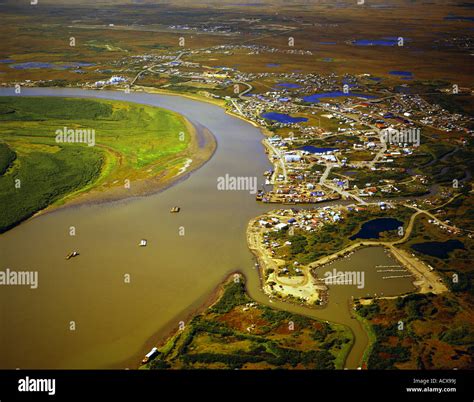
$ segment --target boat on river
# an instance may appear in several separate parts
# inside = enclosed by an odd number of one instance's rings
[[[155,347],[154,347],[149,351],[151,352],[147,353],[142,361],[143,364],[145,364],[147,363],[155,357],[156,357],[158,353],[158,349]]]
[[[66,260],[68,260],[79,255],[80,254],[76,251],[74,251],[70,253],[66,256]]]
[[[176,213],[180,212],[180,207],[176,206],[174,207],[172,207],[170,211],[172,213]]]

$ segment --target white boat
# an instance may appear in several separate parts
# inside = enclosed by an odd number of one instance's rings
[[[145,247],[147,244],[147,240],[143,239],[142,239],[139,244],[140,247]]]
[[[74,251],[70,253],[66,256],[67,261],[68,259],[69,261],[69,259],[77,256],[80,254],[76,251]]]
[[[150,352],[146,354],[144,359],[142,361],[143,364],[145,364],[149,362],[151,358],[152,359],[157,354],[158,350],[156,347],[153,347]]]

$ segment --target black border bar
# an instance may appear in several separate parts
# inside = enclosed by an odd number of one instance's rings
[[[243,401],[261,397],[267,402],[274,398],[281,400],[285,397],[292,401],[302,401],[302,399],[335,401],[335,398],[347,397],[354,401],[387,401],[396,399],[402,401],[472,401],[474,396],[474,387],[472,387],[473,371],[457,370],[411,371],[376,371],[356,370],[322,371],[279,370],[257,371],[235,370],[174,370],[158,371],[136,370],[5,370],[0,372],[0,402],[42,400],[50,401],[97,400],[135,400],[153,398],[153,400],[176,398],[180,400],[189,394],[194,399],[199,396],[211,399],[239,398]],[[19,392],[19,380],[26,379],[55,379],[55,395],[50,395],[46,392]],[[409,392],[407,388],[418,388]]]

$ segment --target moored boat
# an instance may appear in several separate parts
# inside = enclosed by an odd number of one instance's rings
[[[80,254],[76,251],[74,251],[70,253],[66,256],[66,260],[70,260],[69,259],[77,256]]]
[[[142,361],[143,364],[145,364],[147,363],[155,357],[158,353],[158,349],[155,347],[154,347],[150,350],[151,351],[147,353]]]

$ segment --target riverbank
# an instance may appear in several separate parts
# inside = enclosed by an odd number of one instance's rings
[[[12,227],[16,226],[28,220],[63,208],[114,202],[136,197],[151,195],[162,191],[189,177],[191,173],[204,165],[213,155],[217,147],[217,142],[213,134],[205,127],[198,127],[187,119],[182,116],[190,137],[190,143],[186,151],[176,155],[175,160],[186,159],[182,169],[167,168],[154,177],[134,180],[133,176],[129,179],[129,185],[122,185],[116,180],[111,183],[105,183],[107,179],[105,172],[113,165],[112,156],[118,156],[121,160],[121,155],[108,146],[97,143],[96,147],[103,150],[105,162],[99,177],[90,181],[81,188],[66,194],[53,202],[21,220]],[[267,136],[271,134],[264,129],[259,127],[256,123],[230,111],[226,106],[225,101],[197,95],[177,93],[151,87],[135,86],[147,94],[152,94],[172,96],[179,96],[196,101],[205,102],[221,108],[230,116],[235,117],[250,124],[258,129]],[[171,166],[173,161],[168,161]],[[133,91],[140,94],[140,91]]]
[[[353,337],[349,329],[342,325],[325,323],[316,319],[278,310],[262,305],[249,297],[245,286],[246,280],[243,274],[234,272],[230,275],[216,288],[205,309],[200,309],[187,324],[182,323],[179,328],[164,341],[157,346],[157,352],[151,361],[140,367],[150,369],[180,369],[184,368],[209,369],[271,369],[278,368],[293,369],[342,369],[347,355],[353,344]]]
[[[134,84],[134,88],[140,89],[147,93],[166,95],[175,96],[180,96],[189,99],[208,103],[223,108],[226,114],[233,117],[237,118],[245,122],[250,124],[261,131],[266,137],[270,137],[275,134],[266,128],[267,127],[262,127],[253,121],[239,114],[235,113],[229,109],[226,105],[226,101],[221,99],[212,98],[196,94],[184,93],[179,93],[158,88],[135,85]]]
[[[180,327],[185,328],[187,324],[191,321],[193,317],[197,316],[203,313],[220,299],[224,291],[224,285],[237,275],[242,276],[244,275],[240,272],[235,271],[224,278],[211,292],[202,303],[198,304],[195,308],[188,310],[179,322],[170,323],[167,330],[157,335],[153,335],[145,344],[143,349],[155,347],[160,348],[165,348],[180,331]],[[116,364],[113,368],[129,367],[140,368],[144,368],[142,364],[138,363],[135,357]]]
[[[299,258],[296,273],[292,261],[289,262],[278,254],[272,255],[269,250],[278,250],[288,241],[290,249],[283,252],[284,256],[291,251],[292,238],[284,236],[283,238],[269,236],[264,240],[263,235],[271,230],[262,226],[272,226],[270,217],[282,218],[270,212],[263,216],[257,216],[249,222],[246,234],[249,248],[258,262],[259,274],[261,286],[266,295],[272,300],[279,300],[313,310],[318,315],[326,317],[331,321],[341,320],[359,335],[355,339],[356,347],[351,358],[352,367],[360,367],[360,361],[366,359],[370,351],[365,350],[372,345],[371,334],[366,331],[366,327],[360,324],[355,320],[350,306],[345,306],[345,299],[348,303],[351,299],[370,296],[368,292],[374,295],[361,303],[367,304],[374,298],[391,298],[416,293],[442,293],[447,290],[437,274],[431,271],[420,261],[397,248],[391,243],[400,244],[400,239],[389,241],[357,241],[342,248],[304,266]],[[352,297],[352,291],[339,293],[340,288],[331,288],[331,297],[329,297],[329,290],[323,281],[317,279],[330,270],[330,265],[334,265],[340,271],[346,264],[356,264],[352,259],[359,252],[371,253],[363,250],[376,249],[382,247],[386,255],[391,257],[392,263],[379,261],[380,266],[390,266],[396,262],[400,263],[401,269],[406,269],[405,276],[410,276],[411,290],[406,285],[402,286],[403,291],[397,291],[399,285],[390,287],[391,281],[387,281],[388,288],[380,281],[377,286],[370,285],[363,293]],[[331,313],[345,308],[345,314],[353,316],[349,320]],[[365,346],[357,339],[360,335],[358,326],[368,338]],[[363,264],[360,269],[365,266],[368,261],[373,261],[369,259],[359,258],[355,260]],[[409,224],[404,239],[408,239],[413,225]],[[295,280],[287,287],[287,275]],[[284,223],[295,214],[287,214],[283,220]],[[375,276],[368,281],[376,281]],[[285,276],[277,277],[278,273]],[[343,262],[347,257],[349,262]],[[343,232],[341,227],[338,232]],[[266,245],[262,243],[266,239]]]
[[[212,98],[196,94],[175,92],[159,88],[138,85],[134,85],[133,90],[131,93],[136,92],[143,92],[151,94],[165,95],[172,96],[178,96],[189,99],[208,103],[216,106],[223,107],[225,106],[225,101],[220,99]]]
[[[393,243],[377,241],[360,241],[352,244],[336,253],[324,257],[316,261],[310,265],[312,269],[320,268],[325,265],[345,257],[359,249],[366,247],[373,247],[382,246],[405,268],[410,272],[414,279],[413,284],[417,290],[415,293],[432,293],[439,294],[448,291],[447,287],[443,283],[440,276],[435,272],[429,269],[429,267],[415,257],[410,255],[404,250],[395,247]]]
[[[217,147],[217,143],[212,133],[208,130],[204,128],[197,128],[188,121],[186,121],[189,131],[191,137],[191,141],[186,153],[176,157],[181,159],[187,158],[182,170],[175,168],[166,170],[157,176],[151,178],[132,181],[129,189],[123,186],[117,187],[110,187],[103,190],[94,189],[67,196],[44,210],[40,211],[37,215],[48,213],[63,207],[78,206],[92,204],[98,204],[123,200],[128,198],[141,197],[158,193],[186,179],[195,171],[204,165],[207,161],[211,159]],[[200,140],[205,142],[204,146],[199,145]]]
[[[261,146],[262,133],[254,127],[225,113],[223,108],[177,96],[166,96],[153,94],[40,88],[22,90],[23,96],[39,96],[111,99],[158,107],[180,113],[199,128],[207,128],[214,134],[219,145],[210,160],[192,174],[190,178],[157,194],[111,203],[89,203],[80,207],[63,208],[27,221],[0,236],[0,248],[5,266],[15,268],[32,267],[40,273],[41,285],[37,291],[24,293],[20,287],[6,289],[0,297],[5,303],[13,298],[18,302],[5,314],[8,329],[4,333],[6,344],[13,343],[32,351],[21,356],[6,348],[1,348],[3,367],[44,368],[125,368],[119,364],[135,356],[135,362],[147,352],[147,341],[163,336],[200,305],[226,275],[238,269],[245,273],[252,298],[264,304],[269,304],[258,286],[251,255],[243,238],[248,220],[264,211],[266,206],[255,202],[255,196],[243,191],[217,191],[216,180],[224,172],[236,177],[251,177],[270,168]],[[89,332],[78,331],[74,337],[65,336],[60,323],[69,322],[71,315]],[[63,258],[72,250],[79,250],[80,257],[67,261]],[[18,253],[18,246],[26,243],[30,245],[30,253]],[[46,316],[57,324],[54,328],[41,326]],[[66,229],[73,225],[78,226],[78,236],[70,236]],[[85,298],[95,306],[94,312],[78,301]],[[219,253],[209,253],[209,244],[217,241]],[[175,205],[182,207],[180,214],[169,214],[169,208]],[[124,273],[130,273],[131,282],[124,285]],[[147,239],[148,247],[137,247],[141,239]],[[179,234],[179,227],[185,227],[185,237]],[[0,90],[1,95],[11,95],[10,90]],[[67,285],[58,289],[58,281]],[[22,315],[29,319],[17,322]],[[41,313],[34,308],[41,305]],[[235,163],[241,159],[247,163]]]
[[[112,187],[102,191],[92,188],[93,182],[85,188],[65,196],[43,209],[35,213],[31,218],[52,212],[67,207],[106,203],[123,200],[128,198],[145,196],[161,192],[187,178],[194,171],[198,169],[211,159],[217,147],[216,137],[205,127],[197,127],[185,118],[185,122],[191,137],[191,142],[187,152],[193,156],[190,164],[186,166],[186,170],[183,174],[175,175],[171,172],[164,172],[158,177],[136,181],[127,190],[123,187]],[[237,118],[260,130],[267,137],[274,135],[269,130],[242,116],[233,112],[226,107],[225,101],[187,93],[178,93],[156,88],[136,85],[133,92],[171,96],[177,96],[196,101],[203,102],[222,108],[227,115]],[[200,141],[205,145],[199,145]]]
[[[257,262],[262,290],[272,299],[281,296],[281,299],[287,302],[310,308],[314,308],[323,297],[327,286],[315,284],[309,272],[305,272],[305,267],[299,266],[301,272],[301,276],[295,276],[293,280],[289,279],[285,281],[280,280],[277,275],[281,268],[286,264],[284,260],[272,258],[261,245],[261,239],[262,233],[257,226],[260,217],[256,217],[248,223],[246,234],[247,242],[249,249],[254,256]],[[301,298],[305,299],[304,303]]]
[[[362,241],[351,244],[338,252],[323,257],[309,264],[308,268],[312,271],[316,269],[320,269],[329,264],[349,256],[356,251],[363,248],[382,246],[414,276],[413,284],[417,289],[416,293],[433,293],[438,294],[446,292],[447,288],[441,281],[439,275],[429,269],[425,264],[413,257],[409,256],[407,252],[397,248],[392,243],[377,241]],[[249,223],[247,231],[247,239],[250,249],[256,258],[258,262],[260,270],[260,277],[262,281],[262,287],[269,296],[272,296],[272,290],[266,282],[264,273],[268,270],[272,271],[286,264],[284,260],[280,260],[279,264],[275,263],[275,259],[271,258],[259,244],[259,232],[251,229],[259,219],[259,216]],[[324,293],[324,288],[319,291]],[[313,307],[309,305],[306,307]]]
[[[166,161],[166,168],[162,168],[159,160],[156,166],[152,164],[148,166],[146,175],[152,177],[142,178],[138,177],[136,172],[130,172],[128,182],[122,184],[117,180],[108,180],[107,172],[115,162],[110,159],[109,155],[115,155],[120,165],[124,165],[121,155],[113,149],[103,144],[96,144],[96,148],[103,149],[104,161],[99,177],[77,190],[63,196],[44,208],[36,212],[32,216],[28,217],[19,224],[31,218],[46,214],[67,207],[106,203],[134,197],[140,197],[157,193],[166,189],[189,177],[191,173],[203,166],[213,155],[217,147],[217,142],[213,134],[205,127],[195,125],[183,116],[181,116],[189,138],[189,142],[186,149]],[[151,171],[156,168],[160,171],[157,175],[151,176]],[[127,177],[126,173],[122,172],[123,176]]]

